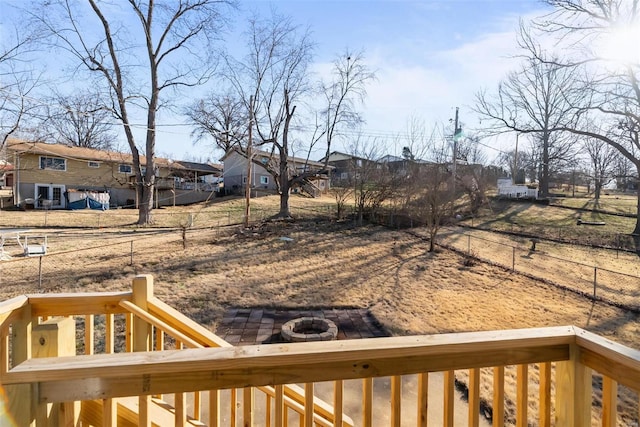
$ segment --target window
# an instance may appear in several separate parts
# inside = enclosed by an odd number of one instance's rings
[[[91,168],[99,168],[101,163],[93,161],[88,161],[88,167]]]
[[[363,163],[361,159],[357,159],[356,162],[356,166],[358,167],[362,167],[363,165]]]
[[[348,179],[348,172],[341,172],[340,177],[340,179],[344,180]]]
[[[132,173],[132,169],[131,165],[121,164],[119,166],[119,172],[122,173],[126,174],[130,174]]]
[[[246,184],[247,180],[247,177],[245,176],[243,176],[242,181],[243,184]]]
[[[269,177],[267,176],[260,176],[260,184],[263,185],[268,185],[269,183]]]
[[[43,155],[40,159],[40,169],[55,170],[62,171],[66,171],[66,161],[64,158],[50,157],[44,157]]]
[[[267,157],[263,157],[262,156],[261,161],[263,164],[267,164],[269,160]]]

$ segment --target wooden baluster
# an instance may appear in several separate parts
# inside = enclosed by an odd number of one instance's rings
[[[231,393],[230,398],[230,404],[231,408],[230,413],[230,426],[232,427],[236,427],[237,415],[237,388],[236,390],[235,388],[230,390]]]
[[[186,410],[186,393],[181,392],[174,394],[175,418],[175,427],[184,427],[186,424],[187,415]],[[181,341],[176,340],[176,349],[182,349],[183,345]]]
[[[243,427],[249,427],[253,426],[254,420],[254,389],[251,387],[247,387],[243,389]]]
[[[124,313],[125,319],[125,352],[133,352],[133,321],[134,317],[132,313]]]
[[[603,376],[602,419],[602,427],[616,427],[617,423],[617,382],[610,378],[605,376]]]
[[[446,371],[444,374],[444,420],[443,425],[446,427],[453,427],[454,417],[454,396],[455,371]]]
[[[344,411],[343,407],[344,401],[344,385],[342,380],[338,380],[334,382],[334,401],[333,405],[334,409],[334,427],[342,427],[343,423],[343,413]]]
[[[200,391],[196,391],[194,392],[193,401],[193,418],[200,421],[202,416],[202,400],[201,393]]]
[[[106,427],[117,427],[117,400],[110,398],[108,399],[103,399],[103,425]],[[115,338],[114,315],[108,312],[105,316],[105,353],[110,354],[114,353],[115,347]]]
[[[305,383],[304,410],[304,427],[313,427],[314,413],[314,383]]]
[[[85,316],[84,347],[86,355],[94,355],[94,338],[95,334],[94,325],[94,315],[90,314]]]
[[[528,427],[528,365],[524,364],[517,366],[517,383],[516,406],[516,427]]]
[[[401,376],[392,376],[390,380],[391,382],[391,426],[396,427],[401,427],[401,407],[402,387]]]
[[[220,390],[209,390],[209,427],[220,427]]]
[[[115,340],[114,319],[114,315],[110,313],[105,315],[105,353],[109,354],[113,353],[115,349]]]
[[[504,366],[494,367],[493,378],[493,427],[504,427]]]
[[[469,426],[478,427],[479,425],[480,396],[480,372],[479,368],[469,369],[468,401],[468,422]]]
[[[117,427],[117,401],[113,399],[103,399],[102,403],[103,411],[103,427]]]
[[[426,427],[428,420],[428,386],[429,377],[428,373],[422,373],[418,374],[417,407],[417,418],[419,427]]]
[[[551,363],[549,362],[539,363],[539,427],[551,427]]]
[[[154,327],[154,350],[157,351],[162,351],[164,350],[165,340],[165,335],[162,329],[156,327],[155,329]],[[162,394],[156,394],[158,395],[154,395],[154,398],[160,399],[160,400],[164,399]],[[200,420],[199,416],[197,419]]]
[[[372,411],[373,389],[373,378],[364,378],[363,381],[363,426],[368,427],[372,426]]]
[[[278,427],[285,424],[286,413],[284,406],[284,385],[275,385],[275,426]]]
[[[266,394],[265,395],[265,427],[271,427],[272,407],[272,399],[270,395]]]

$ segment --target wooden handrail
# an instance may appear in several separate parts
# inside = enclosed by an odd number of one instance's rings
[[[23,295],[24,296],[18,296],[3,302],[0,302],[0,327],[4,326],[5,322],[7,322],[19,315],[18,311],[24,307],[28,305],[29,301],[28,297]]]
[[[122,299],[131,301],[132,292],[107,292],[103,293],[84,293],[44,294],[33,294],[27,295],[32,311],[32,316],[63,316],[82,315],[119,314],[126,313],[125,309],[118,304]]]
[[[6,384],[25,383],[39,383],[41,402],[54,402],[187,391],[220,389],[279,384],[298,383],[397,375],[478,367],[568,360],[570,345],[575,344],[575,334],[573,326],[537,329],[464,333],[427,336],[399,337],[308,343],[263,345],[239,347],[192,349],[173,351],[66,357],[28,360],[10,370],[3,379]]]
[[[580,362],[587,366],[616,381],[640,392],[640,351],[622,345],[587,331],[580,328],[575,328],[576,332],[576,343],[580,348]]]

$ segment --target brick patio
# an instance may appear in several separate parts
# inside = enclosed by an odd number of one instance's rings
[[[300,317],[318,317],[332,320],[338,327],[338,340],[382,337],[391,336],[367,309],[334,308],[310,310],[267,308],[231,308],[225,312],[224,316],[216,331],[217,335],[233,345],[246,345],[280,343],[284,342],[280,335],[282,325],[288,321]]]

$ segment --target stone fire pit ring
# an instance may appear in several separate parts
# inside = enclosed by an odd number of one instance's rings
[[[315,317],[301,317],[289,321],[283,324],[281,331],[282,338],[287,342],[301,342],[324,341],[328,341],[337,339],[338,328],[334,322],[325,318]]]

